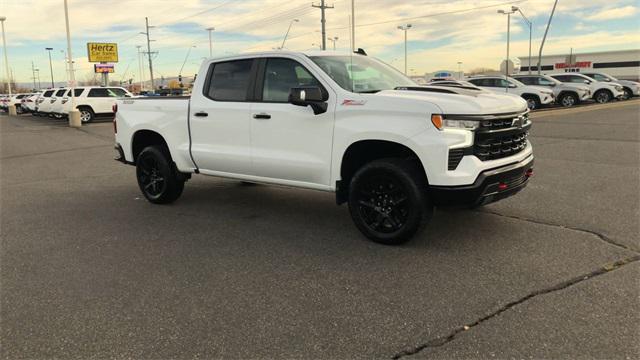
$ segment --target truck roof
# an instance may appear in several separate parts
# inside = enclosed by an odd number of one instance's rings
[[[326,51],[318,50],[300,51],[278,50],[271,50],[267,51],[264,51],[241,53],[230,55],[225,56],[208,58],[207,60],[223,60],[240,58],[257,57],[270,56],[293,55],[301,55],[317,57],[342,56],[366,56],[361,54],[342,51]]]

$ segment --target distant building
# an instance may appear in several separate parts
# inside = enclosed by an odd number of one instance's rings
[[[577,72],[594,71],[606,73],[612,76],[620,79],[636,81],[640,79],[640,49],[634,50],[626,50],[595,52],[554,55],[546,55],[541,57],[541,72],[545,74],[564,72]],[[520,73],[527,73],[529,69],[528,56],[520,56],[521,66]],[[532,56],[531,63],[532,71],[537,71],[537,56]]]

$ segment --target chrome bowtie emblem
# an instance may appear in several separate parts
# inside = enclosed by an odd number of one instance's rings
[[[516,127],[516,126],[521,129],[524,123],[524,119],[522,116],[518,116],[518,117],[513,119],[512,123],[512,127]]]

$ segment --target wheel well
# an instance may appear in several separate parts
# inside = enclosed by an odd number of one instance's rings
[[[92,108],[91,106],[87,105],[80,105],[76,107],[79,111],[80,110],[84,108],[88,109],[93,112],[95,113],[95,112]]]
[[[539,100],[537,101],[540,101],[540,97],[538,95],[529,93],[525,93],[520,96],[525,99],[530,98],[534,98]]]
[[[576,92],[567,90],[564,90],[559,93],[557,98],[559,99],[564,96],[568,94],[574,96],[574,97],[578,97],[578,94]]]
[[[136,162],[138,156],[143,149],[149,146],[155,145],[159,145],[165,149],[169,149],[168,148],[167,144],[163,137],[158,133],[150,130],[140,130],[135,133],[132,140],[132,149],[133,161]]]
[[[343,155],[340,172],[341,180],[337,185],[336,194],[337,203],[340,204],[348,200],[348,190],[351,179],[358,169],[364,165],[372,161],[384,158],[401,158],[410,160],[415,162],[425,177],[425,182],[427,179],[426,173],[418,156],[409,148],[404,145],[395,142],[382,140],[364,140],[353,143],[348,147]]]
[[[607,92],[612,96],[613,96],[613,92],[609,89],[603,88],[598,90],[593,94],[595,95],[597,93],[601,92],[605,91],[603,92]]]
[[[633,93],[632,89],[628,86],[623,86],[623,89],[628,91],[632,93]]]

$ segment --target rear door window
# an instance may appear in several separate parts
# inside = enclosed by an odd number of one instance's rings
[[[58,90],[55,95],[56,97],[60,97],[64,95],[67,91],[67,89],[61,89],[63,90]]]
[[[213,100],[219,101],[242,102],[247,101],[252,82],[251,75],[254,59],[247,59],[245,60],[239,60],[217,63],[211,65],[213,68],[209,70],[208,87],[205,87],[205,96]]]
[[[51,97],[55,91],[56,90],[49,90],[47,91],[41,96],[46,97]]]
[[[104,88],[93,88],[91,89],[90,89],[88,94],[87,97],[110,97],[108,89]]]

